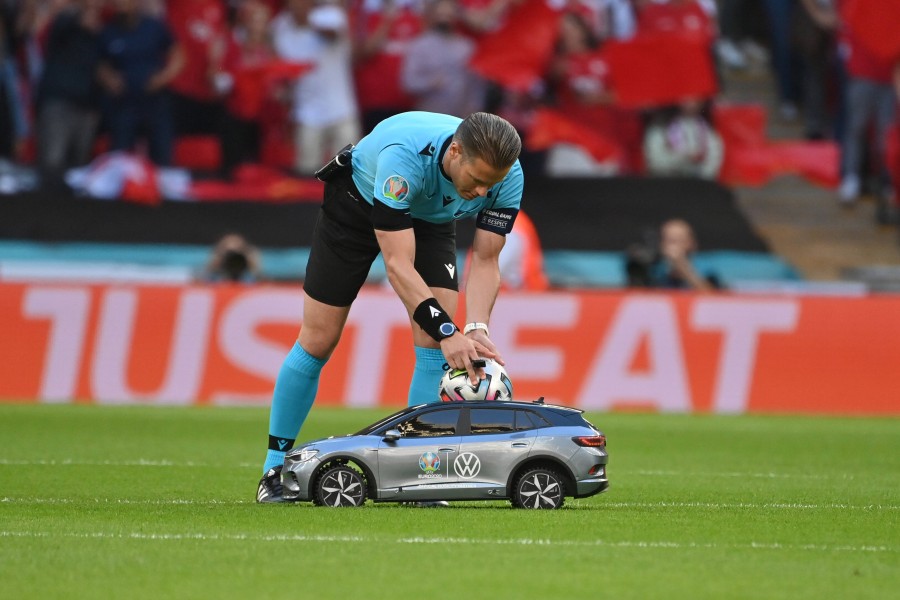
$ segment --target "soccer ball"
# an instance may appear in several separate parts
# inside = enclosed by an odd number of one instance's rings
[[[440,383],[439,394],[443,402],[490,400],[508,401],[512,399],[513,385],[503,366],[491,359],[484,359],[486,363],[484,370],[486,377],[476,386],[471,385],[466,370],[452,369],[445,372]]]

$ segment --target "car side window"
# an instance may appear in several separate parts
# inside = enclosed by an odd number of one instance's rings
[[[515,413],[515,427],[517,431],[522,431],[537,428],[533,415],[527,411],[517,410]]]
[[[550,426],[550,423],[544,418],[532,411],[526,411],[517,411],[517,418],[516,422],[518,430],[545,427]],[[530,423],[530,426],[526,426],[526,423]]]
[[[447,409],[431,411],[418,415],[399,424],[398,428],[404,437],[435,437],[455,435],[460,411],[459,409]]]
[[[505,433],[516,431],[515,415],[516,411],[505,409],[477,408],[470,409],[470,430],[472,434]]]

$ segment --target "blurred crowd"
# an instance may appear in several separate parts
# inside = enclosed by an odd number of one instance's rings
[[[308,176],[340,147],[359,138],[383,118],[407,110],[428,110],[464,116],[477,109],[495,112],[513,122],[527,140],[539,110],[550,107],[617,146],[607,162],[575,145],[556,162],[584,165],[588,172],[672,174],[717,178],[725,150],[712,118],[715,94],[654,106],[623,106],[619,101],[620,78],[613,77],[602,50],[605,44],[651,34],[677,32],[703,41],[720,82],[723,69],[743,70],[755,62],[770,66],[778,87],[777,118],[802,121],[808,140],[833,139],[841,145],[841,202],[851,203],[865,191],[888,197],[892,194],[887,142],[896,112],[900,65],[873,55],[841,22],[838,0],[0,0],[0,158],[36,165],[45,186],[60,185],[65,171],[105,151],[141,151],[157,166],[176,164],[179,140],[214,139],[214,145],[192,145],[188,153],[210,152],[221,175],[227,178],[239,164],[259,162],[288,167]],[[538,80],[525,87],[510,87],[471,68],[484,40],[508,28],[517,12],[537,1],[563,11],[553,32],[552,51]],[[541,169],[552,169],[553,162],[544,150],[522,156]],[[528,50],[528,32],[519,32],[524,44],[512,52]]]

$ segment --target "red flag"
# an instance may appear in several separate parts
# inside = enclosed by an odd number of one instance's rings
[[[550,7],[545,0],[527,0],[524,4],[514,9],[503,26],[497,31],[481,38],[470,62],[470,68],[483,77],[511,89],[523,91],[527,90],[542,78],[550,61],[558,35],[560,12]]]
[[[765,138],[766,112],[761,105],[718,105],[714,112],[714,126],[722,137],[725,148],[725,156],[719,179],[724,183],[736,185],[763,185],[776,176],[788,174],[798,174],[824,187],[835,187],[839,182],[839,150],[837,144],[829,141],[821,142],[798,141],[773,143]]]
[[[613,161],[622,165],[624,158],[624,152],[621,146],[601,133],[585,128],[582,123],[569,117],[565,114],[553,109],[545,108],[537,110],[534,120],[526,138],[526,146],[533,150],[546,150],[555,144],[568,143],[580,146],[590,153],[593,158],[599,162]]]
[[[840,161],[840,152],[837,144],[832,141],[799,141],[774,143],[769,146],[769,150],[773,155],[773,169],[776,174],[796,173],[817,184],[830,188],[836,187],[840,181],[839,165]]]
[[[617,103],[630,108],[642,108],[674,104],[686,99],[709,98],[717,93],[717,84],[709,44],[695,36],[679,34],[654,33],[638,35],[630,40],[621,42],[609,42],[604,46],[611,73],[611,87],[615,92]]]
[[[765,107],[758,104],[720,104],[715,105],[713,113],[714,126],[726,145],[737,144],[746,146],[751,145],[764,145],[766,141],[766,128],[767,116]]]
[[[900,61],[900,0],[844,0],[841,10],[843,20],[855,40],[862,45],[875,57],[888,61]]]

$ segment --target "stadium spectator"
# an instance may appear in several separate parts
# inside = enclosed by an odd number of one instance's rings
[[[723,161],[724,153],[723,141],[712,125],[707,117],[709,110],[705,108],[703,102],[692,100],[683,102],[680,106],[659,110],[656,119],[647,128],[644,139],[645,166],[648,174],[659,176],[685,176],[716,179],[718,175]]]
[[[599,42],[589,26],[580,14],[567,11],[560,20],[560,32],[556,50],[547,78],[553,103],[559,112],[618,147],[617,156],[610,159],[618,172],[636,172],[640,170],[640,149],[642,126],[638,112],[615,106],[615,92],[612,87],[610,69]],[[551,164],[555,159],[551,156]]]
[[[259,162],[261,147],[261,123],[266,108],[272,105],[273,87],[267,79],[267,69],[274,64],[276,56],[272,43],[269,26],[271,12],[268,4],[257,0],[246,0],[241,6],[237,14],[237,25],[230,39],[225,65],[230,81],[226,107],[226,125],[223,140],[223,172],[229,175],[235,167],[243,162]]]
[[[229,33],[225,10],[221,0],[167,0],[166,22],[184,54],[184,66],[172,80],[170,85],[173,121],[176,136],[195,135],[211,135],[223,139],[225,125],[224,98],[230,89],[230,80],[223,68]]]
[[[462,120],[451,116],[412,111],[387,119],[358,143],[350,156],[338,156],[320,175],[325,181],[325,200],[315,231],[304,286],[303,317],[299,337],[284,362],[276,381],[269,424],[269,446],[257,494],[257,502],[282,502],[280,474],[286,451],[290,449],[315,399],[321,370],[338,344],[351,307],[377,255],[382,252],[390,283],[409,313],[416,362],[409,391],[409,403],[438,401],[437,388],[445,366],[467,370],[471,381],[485,375],[471,363],[480,356],[503,362],[488,334],[488,325],[500,284],[498,257],[519,210],[524,182],[518,160],[522,142],[511,124],[492,114],[475,113]],[[455,220],[478,213],[473,248],[473,261],[466,289],[466,316],[471,323],[461,332],[452,321],[458,303],[458,275],[456,267]]]
[[[662,224],[657,233],[651,234],[644,243],[635,244],[626,251],[626,272],[629,287],[647,287],[669,289],[688,289],[702,291],[711,291],[722,287],[719,277],[713,272],[699,268],[695,263],[695,256],[698,246],[693,229],[684,219],[670,219]]]
[[[778,113],[781,118],[786,121],[795,121],[799,115],[798,107],[802,95],[801,86],[801,79],[798,75],[798,58],[791,34],[792,23],[796,6],[796,0],[764,0],[763,5],[767,18],[770,34],[771,59],[774,72],[779,104]]]
[[[793,38],[802,67],[803,79],[802,90],[805,137],[812,140],[824,139],[831,134],[827,105],[828,73],[836,59],[836,36],[839,20],[835,0],[800,0],[793,25]]]
[[[503,25],[509,12],[517,6],[527,0],[460,0],[460,16],[462,28],[465,33],[476,37],[496,31]]]
[[[184,65],[184,55],[164,21],[148,14],[142,7],[140,0],[115,0],[115,10],[112,20],[102,30],[100,40],[101,61],[98,70],[99,81],[105,93],[103,116],[110,134],[111,150],[134,151],[139,133],[144,133],[148,142],[148,156],[154,164],[166,166],[171,164],[174,138],[170,99],[167,87]]]
[[[351,45],[346,11],[335,5],[315,6],[314,0],[288,0],[286,9],[274,19],[272,26],[274,46],[279,57],[289,61],[310,64],[313,68],[297,80],[294,90],[293,120],[295,124],[295,165],[298,172],[309,176],[342,147],[359,137],[359,117],[351,70]]]
[[[711,43],[718,37],[718,30],[716,18],[717,11],[715,2],[711,0],[635,0],[638,32],[643,33],[678,33],[702,37]]]
[[[482,109],[484,101],[485,83],[466,67],[474,49],[474,42],[457,31],[458,7],[456,0],[434,0],[426,7],[426,18],[427,30],[412,40],[407,48],[401,71],[401,81],[404,89],[416,97],[415,110],[442,113],[462,117]]]
[[[254,283],[260,280],[261,272],[261,254],[258,248],[246,240],[240,233],[230,233],[223,236],[213,247],[211,255],[200,276],[203,281],[213,282]]]
[[[13,46],[11,50],[16,56],[20,66],[20,73],[28,90],[38,85],[43,67],[43,44],[48,27],[58,14],[68,6],[70,0],[22,0],[14,2],[10,2],[11,6],[8,11],[9,25],[8,36]]]
[[[749,0],[720,0],[718,16],[719,30],[719,36],[716,43],[716,54],[723,65],[730,69],[744,69],[748,67],[748,59],[739,44],[745,39],[745,34],[742,17]]]
[[[61,13],[50,23],[45,41],[44,66],[36,95],[37,158],[43,186],[49,189],[61,188],[63,175],[67,169],[87,164],[90,160],[99,117],[97,109],[98,91],[96,84],[96,73],[100,58],[99,41],[103,0],[73,0],[70,9]]]
[[[637,28],[637,18],[635,12],[634,3],[630,0],[600,0],[602,15],[601,28],[598,35],[602,39],[628,40],[635,35]]]
[[[5,22],[0,16],[0,159],[5,159],[17,161],[21,158],[24,143],[28,133],[28,124],[20,92],[20,85],[18,69],[14,58],[7,43]]]
[[[841,35],[841,51],[844,58],[847,80],[845,87],[846,126],[841,146],[841,164],[842,180],[839,190],[839,200],[843,206],[852,206],[863,191],[865,174],[863,170],[865,157],[869,148],[868,129],[873,128],[874,149],[870,152],[873,173],[876,179],[874,194],[882,201],[890,189],[890,178],[885,162],[886,142],[888,130],[894,121],[897,99],[893,85],[894,63],[871,54],[851,30],[844,28]]]
[[[401,86],[401,67],[410,43],[423,29],[423,0],[355,0],[353,7],[354,35],[354,74],[362,121],[363,132],[367,133],[383,119],[410,109],[415,105],[415,98]]]

